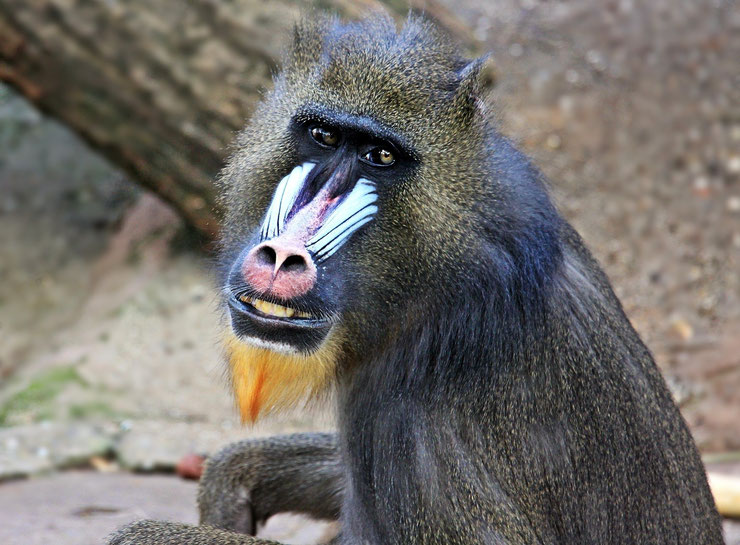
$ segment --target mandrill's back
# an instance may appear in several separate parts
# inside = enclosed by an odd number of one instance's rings
[[[493,420],[504,425],[494,433],[507,435],[507,439],[492,446],[502,464],[516,467],[514,494],[544,543],[591,544],[595,543],[688,544],[722,544],[721,525],[707,481],[703,465],[692,438],[649,351],[630,324],[603,273],[571,226],[563,224],[560,231],[564,256],[550,295],[544,333],[528,350],[508,389],[508,400],[496,405],[505,409]],[[525,426],[512,424],[515,419],[530,423]]]

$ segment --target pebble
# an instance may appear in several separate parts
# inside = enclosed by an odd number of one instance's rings
[[[683,341],[687,341],[694,337],[694,330],[691,324],[685,319],[681,317],[677,317],[672,320],[670,325],[672,333]]]
[[[701,279],[702,275],[702,271],[700,267],[696,266],[692,266],[689,270],[688,277],[689,281],[694,282],[695,282]]]
[[[586,54],[586,59],[597,71],[602,71],[606,68],[606,64],[602,53],[596,50],[589,50]]]
[[[185,479],[196,480],[200,479],[204,469],[205,457],[201,455],[193,453],[190,453],[183,456],[178,462],[175,468],[177,475]]]
[[[553,133],[547,136],[545,144],[548,148],[552,150],[558,150],[561,146],[561,139],[559,135]]]
[[[727,162],[727,168],[728,172],[735,174],[740,174],[740,156],[736,155],[730,157]]]
[[[710,183],[708,178],[704,176],[699,176],[694,180],[693,185],[693,189],[695,194],[699,196],[705,197],[709,195],[711,191]]]

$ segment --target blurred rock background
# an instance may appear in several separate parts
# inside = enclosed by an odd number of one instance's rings
[[[224,443],[253,434],[329,427],[329,420],[315,415],[293,416],[252,430],[239,427],[223,375],[217,343],[221,327],[211,260],[185,226],[181,215],[104,159],[61,123],[44,116],[8,85],[0,88],[0,544],[97,544],[114,527],[144,515],[194,521],[194,485],[166,475],[185,453],[209,453]],[[439,2],[465,26],[479,49],[492,51],[496,75],[491,107],[501,126],[547,173],[557,205],[578,229],[611,278],[629,316],[654,353],[711,468],[737,473],[740,456],[740,60],[740,8],[729,0],[615,0],[552,2],[505,0],[484,3],[460,0]],[[326,529],[283,518],[266,531],[298,542],[314,542]],[[738,528],[727,522],[727,543],[740,543]],[[130,475],[125,469],[158,475]]]

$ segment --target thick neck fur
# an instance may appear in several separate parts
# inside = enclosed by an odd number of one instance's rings
[[[703,474],[695,448],[650,355],[628,322],[605,277],[576,234],[563,220],[550,218],[539,232],[520,231],[510,238],[497,233],[486,260],[460,286],[455,299],[434,303],[423,319],[408,325],[390,348],[346,377],[340,395],[340,427],[350,474],[368,476],[363,482],[349,482],[345,525],[371,542],[393,543],[392,535],[413,543],[440,542],[439,527],[475,542],[493,542],[531,533],[532,542],[593,543],[605,535],[633,536],[635,542],[684,543],[660,522],[649,528],[627,526],[625,521],[640,520],[669,501],[675,516],[688,520],[705,510],[697,505],[711,501],[707,487],[695,477]],[[611,487],[649,494],[631,503],[611,502]],[[506,511],[507,527],[481,525],[482,512]],[[477,497],[476,512],[459,513],[469,497]],[[707,526],[698,519],[694,526],[696,540]],[[676,467],[697,467],[688,477],[677,473]],[[405,505],[403,512],[387,509],[387,505]],[[676,499],[675,489],[693,490]],[[364,518],[352,518],[357,512],[371,515]],[[427,529],[423,513],[431,513]],[[618,498],[634,497],[625,491]]]
[[[521,372],[523,360],[530,360],[533,347],[551,339],[552,310],[567,293],[569,287],[597,292],[599,288],[591,286],[592,279],[569,274],[586,268],[568,246],[574,242],[563,239],[563,233],[570,236],[572,230],[558,215],[548,197],[538,172],[502,138],[495,136],[491,147],[500,151],[492,158],[492,177],[497,176],[500,182],[491,185],[492,195],[473,205],[478,235],[470,244],[478,250],[467,264],[427,289],[419,306],[387,328],[399,332],[385,352],[378,355],[374,361],[362,362],[356,374],[348,378],[347,387],[363,389],[368,382],[382,386],[382,392],[407,398],[417,396],[423,401],[435,400],[441,406],[451,403],[459,403],[464,399],[485,400],[491,395],[480,396],[477,387],[488,393],[511,371]],[[613,299],[608,304],[619,306]],[[579,246],[586,257],[588,252]]]

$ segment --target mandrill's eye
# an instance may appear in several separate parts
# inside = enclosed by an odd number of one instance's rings
[[[377,147],[364,154],[362,157],[363,160],[375,166],[389,166],[395,163],[395,157],[393,152],[388,149],[380,147]]]
[[[339,141],[339,134],[337,132],[325,127],[316,126],[310,129],[310,134],[315,141],[324,146],[332,147],[336,147]]]

